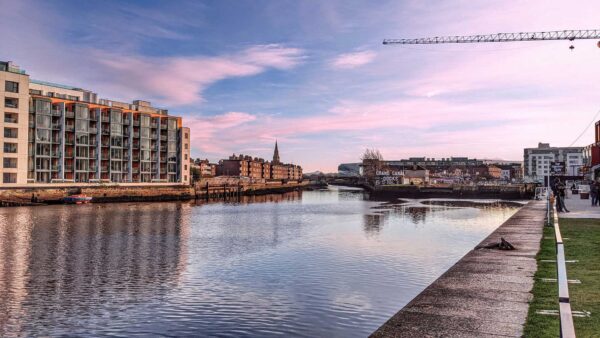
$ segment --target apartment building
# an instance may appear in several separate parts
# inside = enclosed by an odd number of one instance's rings
[[[138,100],[128,103],[98,98],[97,94],[88,90],[40,81],[30,80],[26,73],[11,63],[0,63],[0,81],[4,90],[0,94],[4,104],[3,164],[2,173],[2,184],[52,183],[170,183],[189,184],[190,130],[182,125],[181,117],[170,116],[167,110],[155,108],[149,102]]]
[[[584,160],[584,147],[551,147],[549,143],[539,143],[537,148],[524,148],[524,160],[523,164],[524,172],[524,177],[530,180],[538,182],[543,181],[545,176],[549,175],[551,171],[551,166],[553,162],[559,162],[564,164],[565,171],[562,175],[571,176],[577,176],[582,175],[582,169],[585,165]]]
[[[28,118],[29,100],[29,76],[17,66],[9,62],[0,62],[0,104],[2,104],[2,119],[0,119],[0,125],[2,129],[0,136],[2,163],[0,167],[0,177],[2,184],[27,184],[28,148],[28,128],[29,122]]]

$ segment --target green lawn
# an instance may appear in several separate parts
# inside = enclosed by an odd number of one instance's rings
[[[567,270],[568,278],[581,280],[582,284],[569,284],[569,288],[572,311],[591,311],[591,317],[585,318],[574,317],[576,333],[578,337],[588,337],[600,335],[600,219],[560,219],[561,232],[564,239],[565,252],[567,260],[579,260],[579,263],[567,263]],[[539,261],[547,259],[556,260],[555,250],[554,233],[552,228],[545,227],[540,251],[537,257],[538,261],[538,269],[535,275],[536,281],[532,290],[534,297],[530,305],[525,331],[525,337],[559,337],[559,321],[558,316],[536,314],[536,310],[545,310],[558,309],[557,297],[558,291],[557,283],[541,282],[539,278],[556,278],[556,264]]]

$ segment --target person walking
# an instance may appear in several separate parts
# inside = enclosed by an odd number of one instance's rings
[[[560,202],[560,196],[558,187],[560,183],[560,179],[556,179],[552,185],[551,186],[554,198],[555,198],[555,206],[558,213],[563,212],[561,200]]]
[[[598,205],[599,191],[598,183],[596,182],[595,182],[591,184],[590,190],[591,204],[592,206],[596,206]]]
[[[559,200],[561,205],[561,209],[565,212],[570,212],[567,208],[565,204],[566,187],[564,183],[562,183],[559,179],[557,189],[558,190]]]

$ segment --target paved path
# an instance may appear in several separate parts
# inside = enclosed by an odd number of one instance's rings
[[[475,249],[470,252],[371,335],[372,337],[521,337],[528,310],[528,303],[532,297],[533,277],[537,267],[535,256],[539,249],[544,224],[545,208],[545,201],[531,201],[503,224],[479,245],[484,245],[497,242],[503,237],[518,249],[513,251],[505,251],[490,249]]]
[[[560,213],[560,218],[600,218],[600,206],[592,207],[591,204],[591,199],[581,199],[579,195],[573,195],[569,192],[568,198],[564,200],[567,207],[567,209],[571,212],[567,213]]]

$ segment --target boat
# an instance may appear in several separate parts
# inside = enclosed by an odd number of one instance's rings
[[[62,199],[63,203],[68,204],[84,204],[88,203],[92,201],[92,197],[82,194],[78,194],[76,195],[72,195],[65,197]]]

